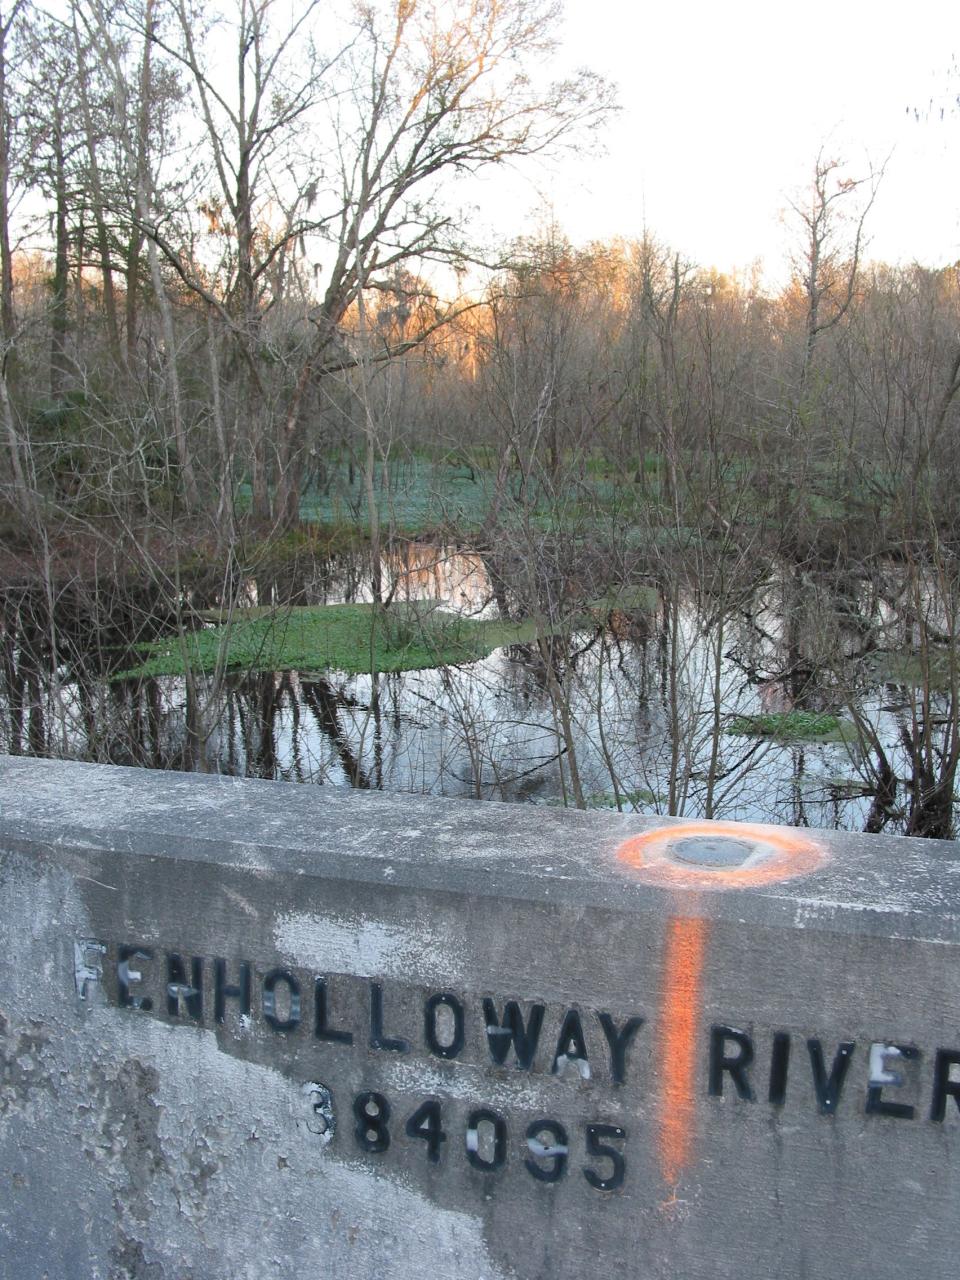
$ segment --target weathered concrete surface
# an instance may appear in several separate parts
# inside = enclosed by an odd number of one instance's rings
[[[624,843],[667,822],[0,758],[0,1277],[134,1277],[152,1280],[313,1276],[560,1277],[619,1274],[648,1278],[769,1277],[954,1277],[960,1244],[960,854],[954,844],[814,833],[805,875],[730,869],[742,853],[684,834],[664,873],[652,844],[624,856]],[[528,1041],[502,1033],[512,1000]],[[250,1003],[245,1009],[242,963],[249,965]]]

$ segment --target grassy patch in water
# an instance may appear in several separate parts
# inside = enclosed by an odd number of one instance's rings
[[[116,674],[115,679],[184,674],[186,669],[211,673],[220,665],[228,671],[335,670],[352,674],[417,670],[477,660],[503,645],[528,642],[535,637],[534,623],[484,622],[464,618],[435,609],[419,611],[391,609],[377,612],[368,603],[275,609],[246,609],[237,613],[229,624],[211,625],[183,635],[163,637],[142,647],[143,660],[137,666]]]
[[[726,732],[737,735],[771,738],[781,742],[798,741],[839,742],[854,740],[857,736],[855,726],[851,723],[831,714],[796,710],[787,712],[735,717],[726,725]]]
[[[619,795],[621,811],[626,812],[639,811],[643,808],[657,805],[660,799],[656,794],[644,787],[634,790],[620,791]],[[617,810],[617,800],[613,792],[597,792],[585,795],[584,800],[587,810]],[[563,796],[552,796],[540,802],[546,807],[574,807],[572,796],[568,796],[565,803]]]
[[[952,656],[947,647],[930,647],[924,654],[915,650],[902,650],[879,652],[871,656],[869,663],[874,678],[884,683],[915,689],[929,688],[936,689],[949,689],[952,681],[952,668],[960,663],[960,659]]]
[[[656,588],[644,585],[616,587],[601,597],[588,601],[587,606],[592,618],[598,613],[606,613],[612,611],[620,611],[626,614],[652,615],[656,613],[659,603],[659,596]]]
[[[659,803],[659,797],[649,789],[643,788],[619,792],[620,807],[625,812],[638,811],[645,807],[651,807]],[[600,810],[617,810],[617,797],[611,792],[598,792],[585,797],[586,804],[589,809]]]

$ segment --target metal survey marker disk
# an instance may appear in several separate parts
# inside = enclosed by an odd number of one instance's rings
[[[670,855],[679,861],[703,868],[734,868],[743,866],[750,857],[758,850],[754,842],[723,836],[689,836],[669,841],[668,848]]]
[[[679,887],[717,889],[741,888],[774,883],[812,872],[826,861],[826,852],[820,844],[807,836],[790,829],[744,824],[727,824],[703,821],[671,824],[629,839],[617,848],[617,860],[642,880]]]

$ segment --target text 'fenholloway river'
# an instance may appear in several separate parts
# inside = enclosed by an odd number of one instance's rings
[[[258,1025],[268,1034],[373,1054],[425,1056],[449,1062],[468,1061],[553,1077],[575,1072],[583,1084],[603,1088],[644,1087],[634,1049],[643,1037],[656,1033],[643,1013],[618,1014],[578,1005],[563,1008],[517,995],[475,995],[447,990],[430,991],[353,975],[308,973],[293,967],[263,967],[246,960],[182,954],[136,943],[116,944],[83,938],[75,944],[77,992],[84,999],[91,984],[100,983],[115,1006],[210,1028],[229,1022],[235,1035],[256,1034]],[[884,1039],[824,1038],[773,1028],[768,1031],[743,1030],[743,1022],[732,1020],[703,1027],[702,1042],[707,1095],[783,1107],[800,1072],[807,1072],[819,1114],[836,1115],[847,1101],[869,1115],[944,1123],[951,1098],[960,1119],[960,1047],[926,1047]],[[669,1074],[671,1064],[653,1052],[654,1069]]]

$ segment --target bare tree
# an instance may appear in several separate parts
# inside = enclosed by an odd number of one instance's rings
[[[359,11],[351,43],[340,64],[351,86],[332,100],[331,124],[338,140],[329,192],[331,215],[320,228],[333,253],[320,304],[311,316],[316,336],[297,379],[278,444],[279,508],[288,522],[295,516],[301,477],[305,394],[312,381],[345,362],[337,331],[361,290],[383,288],[401,265],[422,262],[458,263],[471,256],[471,245],[446,205],[444,184],[455,176],[550,150],[580,128],[601,123],[611,108],[610,90],[594,76],[582,71],[573,79],[542,86],[532,85],[524,63],[551,50],[560,8],[550,0],[457,0],[446,9],[442,25],[435,6],[408,0],[398,5],[372,4]],[[406,332],[398,346],[401,351],[423,340],[425,332]],[[386,348],[380,358],[391,357],[399,348]]]
[[[802,290],[805,301],[804,341],[798,389],[802,399],[819,336],[841,323],[854,300],[865,243],[865,224],[875,200],[884,169],[871,170],[863,177],[846,177],[844,161],[827,156],[821,148],[816,158],[810,187],[804,195],[789,202],[800,232],[800,246],[792,262],[795,280]]]

